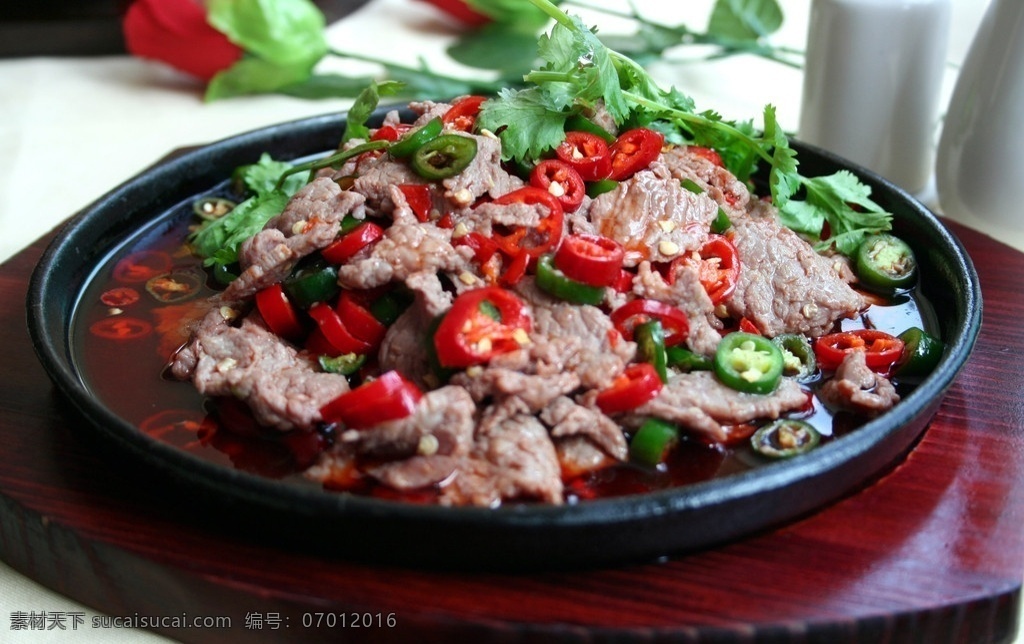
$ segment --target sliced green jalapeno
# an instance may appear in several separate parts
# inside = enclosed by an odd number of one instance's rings
[[[720,206],[716,217],[712,222],[710,228],[711,232],[717,234],[723,234],[732,226],[731,221],[725,211]]]
[[[931,373],[941,360],[944,350],[944,343],[936,337],[930,335],[918,327],[912,327],[899,334],[898,338],[904,342],[904,351],[896,366],[894,375],[898,377],[922,377]]]
[[[567,119],[564,128],[566,132],[575,131],[583,131],[601,137],[609,144],[614,143],[617,137],[596,123],[579,114],[574,114]]]
[[[442,118],[436,117],[422,126],[407,133],[398,140],[390,145],[388,149],[389,153],[394,157],[399,158],[407,158],[411,156],[421,147],[441,134],[443,127]]]
[[[565,276],[563,272],[555,268],[552,254],[545,254],[538,259],[535,279],[537,287],[558,298],[572,303],[598,305],[604,300],[605,288],[588,285]]]
[[[805,453],[816,447],[820,442],[821,435],[813,426],[804,421],[796,419],[780,419],[758,429],[751,437],[751,444],[754,450],[763,456],[775,459],[782,459]]]
[[[338,294],[340,288],[337,282],[338,275],[336,267],[322,262],[317,262],[297,270],[283,282],[284,291],[295,305],[301,308],[306,309],[319,302],[326,302]]]
[[[477,148],[476,140],[470,137],[453,134],[442,134],[422,145],[412,154],[411,165],[416,173],[429,180],[438,180],[457,175],[467,168],[476,156]]]
[[[733,332],[723,337],[718,346],[713,364],[715,373],[723,384],[731,388],[745,393],[764,394],[770,393],[776,389],[782,377],[783,365],[783,356],[778,347],[762,336],[741,332]]]
[[[325,372],[346,375],[351,375],[357,372],[366,361],[367,355],[363,354],[348,353],[332,357],[325,355],[318,356],[318,361],[321,367]]]
[[[856,271],[861,283],[870,288],[886,291],[912,286],[916,277],[917,263],[913,251],[906,242],[890,234],[878,234],[867,238],[858,248],[855,254],[856,264]]]
[[[620,182],[610,179],[603,179],[586,183],[586,193],[588,197],[595,198],[602,194],[615,190],[619,183]]]
[[[704,356],[699,355],[680,345],[677,345],[666,348],[668,366],[678,369],[683,372],[700,371],[707,371],[713,368],[712,360]]]
[[[639,358],[653,365],[663,384],[668,382],[667,362],[668,363],[663,329],[661,323],[657,320],[651,320],[637,325],[634,330],[634,339],[637,344]]]
[[[233,201],[225,198],[213,196],[206,196],[196,200],[193,204],[193,212],[202,219],[208,221],[216,220],[232,211],[238,205]]]
[[[630,460],[644,465],[655,466],[663,462],[668,451],[678,442],[679,432],[677,427],[660,419],[650,418],[643,423],[634,435],[629,445]]]
[[[812,347],[809,341],[805,336],[797,334],[783,334],[772,338],[772,342],[781,350],[783,357],[783,375],[796,378],[798,380],[805,380],[810,378],[815,374],[817,367],[817,361]]]

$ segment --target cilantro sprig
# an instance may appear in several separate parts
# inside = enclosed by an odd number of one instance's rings
[[[768,182],[773,202],[779,209],[782,223],[817,242],[820,250],[831,246],[843,254],[852,254],[864,236],[891,229],[891,215],[870,198],[870,188],[846,171],[826,177],[807,178],[799,173],[797,157],[770,104],[764,108],[760,131],[750,123],[730,121],[711,111],[697,112],[692,99],[675,88],[663,90],[638,62],[606,46],[578,17],[571,17],[548,0],[529,0],[556,21],[550,32],[539,39],[538,54],[543,66],[525,75],[526,88],[501,90],[496,98],[485,102],[477,124],[496,133],[502,139],[504,159],[530,164],[557,146],[564,138],[565,121],[574,114],[590,114],[601,104],[619,127],[647,126],[660,130],[670,142],[709,145],[719,150],[728,169],[746,182],[762,163],[768,167]],[[820,241],[826,222],[831,233],[827,241]]]

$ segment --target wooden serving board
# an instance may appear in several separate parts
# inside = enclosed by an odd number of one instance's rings
[[[25,296],[30,274],[48,240],[41,240],[0,267],[0,554],[11,566],[56,591],[110,615],[231,617],[230,637],[240,641],[505,642],[671,641],[676,642],[1010,642],[1017,625],[1024,559],[1024,254],[981,234],[951,223],[976,263],[985,297],[985,316],[977,348],[918,445],[895,469],[830,507],[787,526],[708,551],[646,565],[541,574],[449,573],[373,566],[262,545],[258,535],[207,528],[187,501],[172,502],[158,484],[88,442],[75,428],[84,422],[53,388],[31,349],[26,327]],[[171,623],[157,631],[185,642],[222,642],[224,630],[183,628]],[[417,548],[415,534],[409,534],[408,548]]]

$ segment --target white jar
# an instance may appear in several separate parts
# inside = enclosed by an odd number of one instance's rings
[[[949,35],[950,0],[814,0],[811,7],[798,138],[824,148],[875,171],[912,193],[926,188],[932,174],[940,95]]]
[[[961,70],[945,118],[936,164],[936,182],[943,213],[970,223],[974,220],[1009,228],[1008,232],[1024,233],[1024,199],[1020,196],[1024,181],[1024,0],[992,0],[980,25]]]

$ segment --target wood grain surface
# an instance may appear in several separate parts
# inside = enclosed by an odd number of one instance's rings
[[[207,527],[187,499],[173,498],[157,482],[121,463],[75,431],[84,421],[63,401],[36,360],[26,331],[25,296],[29,276],[47,241],[41,240],[0,267],[0,555],[13,567],[54,590],[105,613],[120,616],[230,616],[230,637],[238,641],[507,642],[1007,642],[1015,634],[1024,564],[1024,352],[1024,254],[969,229],[950,223],[977,265],[985,301],[984,321],[976,350],[916,448],[889,473],[829,507],[792,524],[712,550],[644,565],[544,574],[446,573],[366,565],[267,546],[255,535]],[[224,630],[169,627],[155,629],[174,639],[189,642],[223,642]]]

